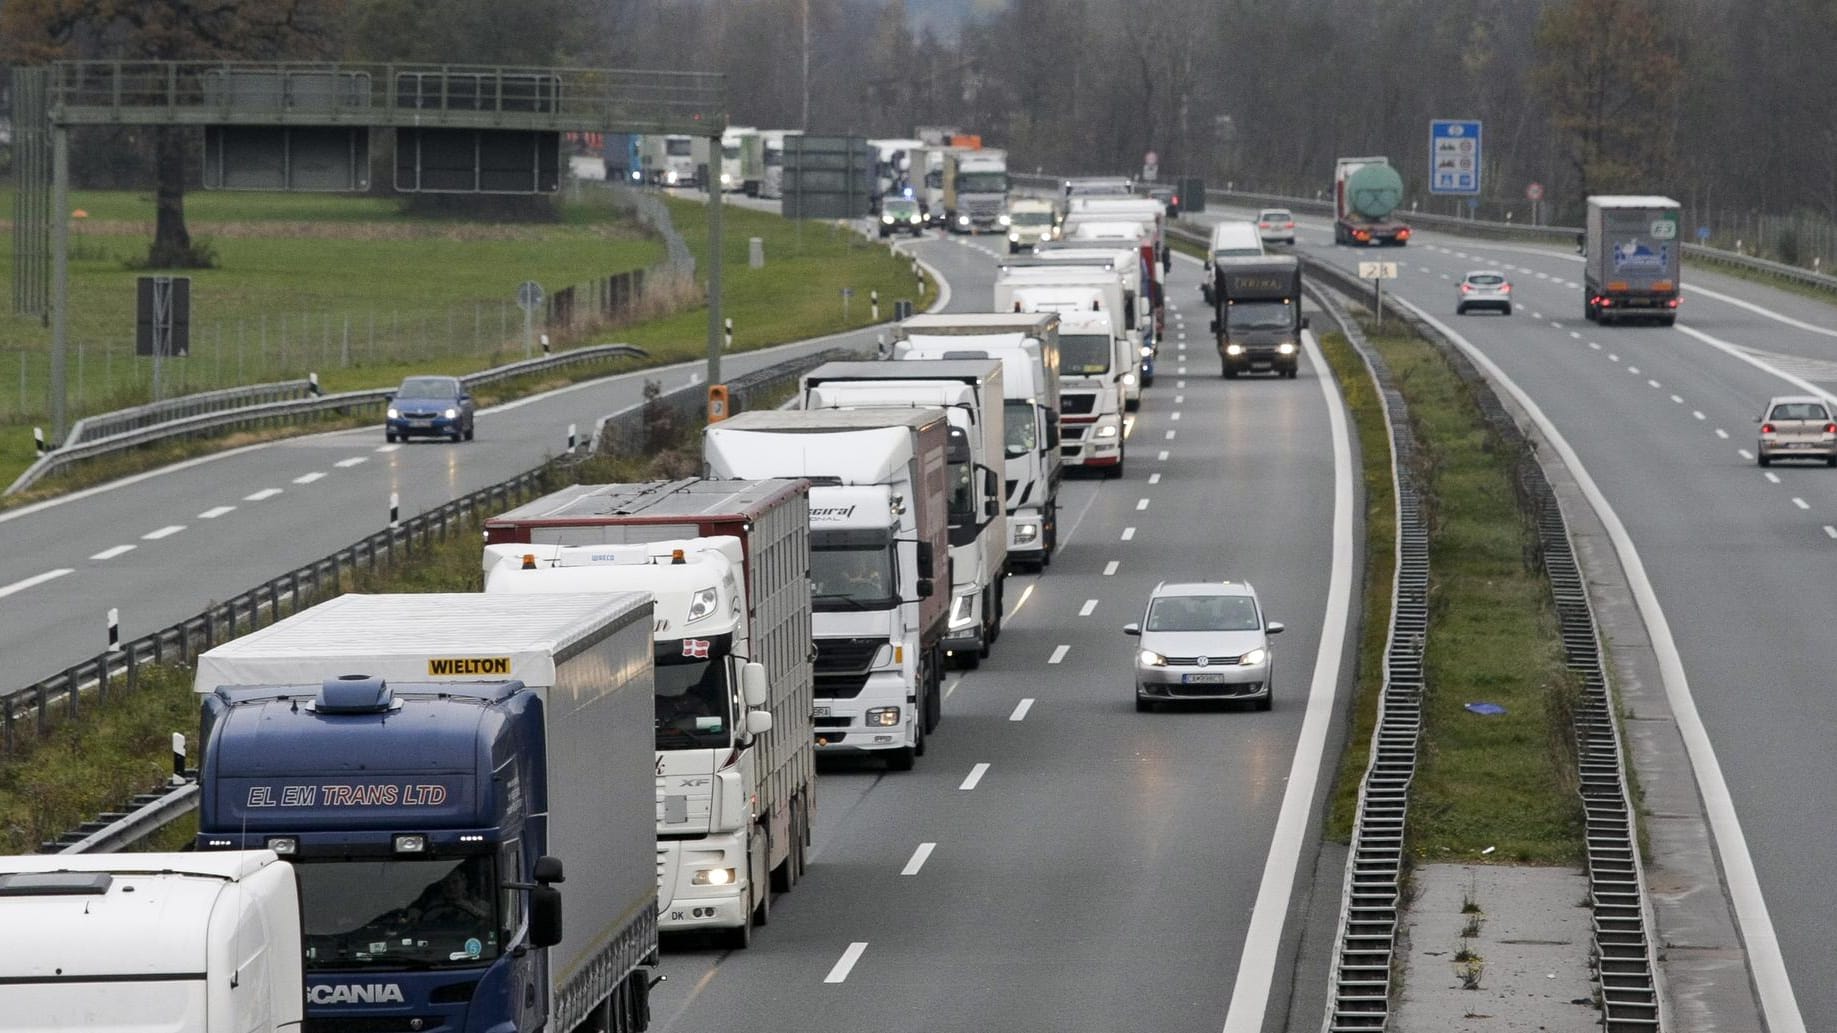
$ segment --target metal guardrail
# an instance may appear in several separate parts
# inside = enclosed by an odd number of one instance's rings
[[[273,383],[247,385],[191,394],[81,418],[72,426],[65,443],[78,444],[164,423],[188,416],[310,396],[314,390],[314,381],[303,378]]]
[[[1567,664],[1582,682],[1581,698],[1571,723],[1577,746],[1594,938],[1592,961],[1600,998],[1603,1029],[1610,1033],[1653,1033],[1659,1029],[1662,1010],[1644,903],[1644,881],[1619,732],[1592,607],[1559,504],[1544,471],[1524,435],[1491,386],[1458,349],[1427,324],[1404,311],[1416,332],[1435,343],[1473,390],[1476,404],[1492,429],[1515,446],[1515,474],[1521,505],[1536,521],[1541,557],[1551,589]],[[1352,1001],[1362,1007],[1347,1010],[1351,1025],[1329,1025],[1327,1031],[1383,1029],[1361,1018],[1368,988],[1355,988],[1348,994],[1342,972],[1366,973],[1365,969],[1345,964],[1348,939],[1342,941],[1335,971],[1338,1002]],[[1344,270],[1303,257],[1311,275],[1351,298],[1365,298],[1364,284]],[[1359,858],[1355,848],[1341,930],[1355,929],[1360,912]],[[1391,679],[1399,673],[1387,653],[1387,703]],[[1420,648],[1414,669],[1420,686]],[[1405,516],[1399,493],[1399,523]],[[1337,1006],[1330,1023],[1342,1014]]]
[[[1395,557],[1391,618],[1384,658],[1384,677],[1370,749],[1370,759],[1360,787],[1333,956],[1331,1001],[1325,1024],[1326,1033],[1384,1030],[1388,1027],[1397,935],[1403,903],[1406,821],[1422,726],[1422,701],[1426,686],[1423,659],[1429,623],[1429,533],[1410,463],[1416,447],[1406,402],[1382,356],[1368,345],[1361,330],[1331,295],[1309,284],[1309,293],[1338,323],[1378,385],[1391,445],[1393,490],[1396,508]]]
[[[1537,226],[1518,223],[1477,220],[1412,211],[1405,220],[1411,224],[1450,234],[1480,238],[1521,240],[1573,248],[1581,227]],[[1793,265],[1693,243],[1683,243],[1682,252],[1686,259],[1772,277],[1837,294],[1837,277]],[[1333,205],[1316,199],[1257,193],[1207,189],[1207,201],[1246,207],[1284,207],[1296,212],[1332,217]],[[1037,188],[1053,187],[1063,181],[1056,177],[1015,174],[1011,180]]]
[[[243,406],[239,408],[199,412],[60,447],[40,457],[5,490],[6,495],[23,490],[49,474],[79,462],[169,439],[236,429],[291,423],[301,418],[333,412],[348,412],[381,405],[392,389],[378,388]],[[470,388],[523,376],[616,357],[641,357],[647,354],[643,349],[622,343],[590,346],[508,364],[461,378]]]
[[[0,695],[0,754],[14,749],[22,723],[34,722],[39,735],[47,732],[54,716],[75,721],[120,693],[137,689],[142,663],[186,662],[214,645],[310,605],[336,590],[344,573],[360,567],[373,568],[446,536],[450,527],[473,521],[481,510],[496,513],[534,497],[557,466],[576,457],[564,453],[531,470],[448,503],[256,587],[184,621],[69,668],[45,681]],[[100,817],[43,846],[43,852],[105,852],[127,848],[196,807],[195,782],[161,792],[144,794],[120,811]],[[736,411],[793,381],[822,361],[858,354],[849,349],[832,349],[771,365],[728,382]],[[632,453],[652,448],[646,403],[639,403],[601,420],[596,431],[599,449],[621,447]],[[700,414],[706,398],[706,385],[692,384],[658,397],[692,418]]]
[[[603,417],[597,422],[589,444],[591,452],[623,454],[642,448],[654,426],[674,427],[691,425],[705,416],[707,401],[706,384],[696,383],[645,400]],[[757,407],[759,400],[788,385],[795,385],[805,373],[828,361],[860,358],[865,353],[862,349],[832,348],[775,364],[727,381],[731,411],[736,413]]]

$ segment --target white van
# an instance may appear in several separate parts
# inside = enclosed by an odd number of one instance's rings
[[[1247,220],[1226,220],[1213,225],[1201,289],[1207,304],[1215,304],[1213,287],[1214,279],[1213,269],[1218,260],[1253,259],[1265,257],[1267,253],[1257,222]]]

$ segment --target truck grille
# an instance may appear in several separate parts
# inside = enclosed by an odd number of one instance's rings
[[[876,638],[831,638],[815,640],[816,650],[814,695],[823,698],[854,698],[864,689],[873,659],[886,640]]]
[[[302,1033],[436,1033],[450,1028],[438,1015],[422,1016],[398,1016],[367,1018],[315,1018],[309,1015],[302,1022]]]
[[[1096,394],[1074,393],[1067,392],[1061,396],[1061,414],[1074,416],[1092,414],[1095,410],[1097,398]]]
[[[820,717],[812,719],[814,726],[818,728],[845,728],[850,722],[849,717],[833,717]]]

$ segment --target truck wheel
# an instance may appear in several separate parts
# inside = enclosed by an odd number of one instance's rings
[[[1123,453],[1119,452],[1118,462],[1114,467],[1107,468],[1104,475],[1105,479],[1122,479],[1124,471],[1124,458]]]
[[[750,916],[751,924],[761,927],[768,926],[770,918],[769,914],[772,895],[771,889],[768,885],[765,890],[759,894],[759,898]],[[755,886],[766,885],[762,883],[755,883]]]
[[[978,649],[962,651],[955,654],[956,667],[961,670],[973,670],[979,667],[982,654],[980,647]]]
[[[787,826],[791,840],[786,846],[785,857],[781,864],[771,870],[771,891],[780,893],[789,892],[795,884],[797,878],[796,865],[796,848],[799,837],[798,822],[798,807],[795,798],[790,805],[791,815]]]
[[[895,772],[908,772],[913,770],[917,754],[915,747],[907,747],[888,752],[887,757],[887,770]]]
[[[739,927],[729,930],[726,935],[726,946],[731,950],[746,950],[750,948],[753,936],[752,929],[752,910],[750,896],[748,902],[748,910]]]

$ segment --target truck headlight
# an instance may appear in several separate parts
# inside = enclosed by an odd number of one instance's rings
[[[734,884],[737,878],[737,871],[733,868],[714,868],[698,870],[692,878],[692,884],[700,886],[724,886]]]
[[[1125,373],[1122,378],[1122,382],[1127,386],[1132,386],[1136,384],[1137,378],[1134,373]]]
[[[1018,243],[1020,239],[1020,235],[1018,231],[1011,230],[1008,235],[1008,239],[1012,242]]]
[[[865,714],[865,724],[871,727],[897,727],[901,722],[901,708],[896,706],[871,708]]]
[[[1296,347],[1294,343],[1290,342],[1284,342],[1278,346],[1277,350],[1280,355],[1293,355],[1296,351]]]
[[[970,626],[974,621],[974,606],[975,596],[973,592],[953,597],[949,617],[949,624],[952,629]]]
[[[1237,344],[1231,344],[1226,346],[1226,354],[1230,356],[1239,356],[1243,354],[1244,350],[1242,346]]]
[[[297,839],[290,837],[271,837],[265,843],[266,847],[277,855],[284,856],[292,856],[298,854],[298,844]]]
[[[958,225],[967,226],[970,224],[970,217],[966,214],[958,215]]]
[[[1009,215],[1004,213],[998,216],[998,223],[1003,226],[1009,226],[1012,220]]]
[[[667,184],[673,186],[677,184],[678,180],[678,173],[674,170],[668,170],[665,174],[665,180]]]
[[[1017,523],[1015,527],[1015,540],[1017,544],[1025,544],[1030,543],[1037,539],[1039,531],[1039,525],[1032,523]]]
[[[389,406],[386,410],[386,418],[393,420],[400,418],[400,412],[395,406]]]
[[[881,221],[885,224],[891,224],[895,221],[893,216],[890,214],[883,214]]]
[[[687,623],[694,623],[714,613],[717,605],[719,596],[718,589],[710,587],[697,590],[692,597],[688,610]]]
[[[1147,345],[1143,345],[1140,350],[1140,354],[1145,358],[1151,358],[1155,353],[1154,347]]]
[[[1102,439],[1114,438],[1118,436],[1119,428],[1114,425],[1103,425],[1097,427],[1094,437]]]
[[[1149,650],[1143,650],[1139,652],[1138,661],[1139,665],[1149,667],[1166,667],[1166,660],[1163,655]]]
[[[1266,648],[1259,647],[1244,653],[1239,660],[1239,665],[1248,667],[1259,666],[1265,663],[1268,658],[1268,652]]]

